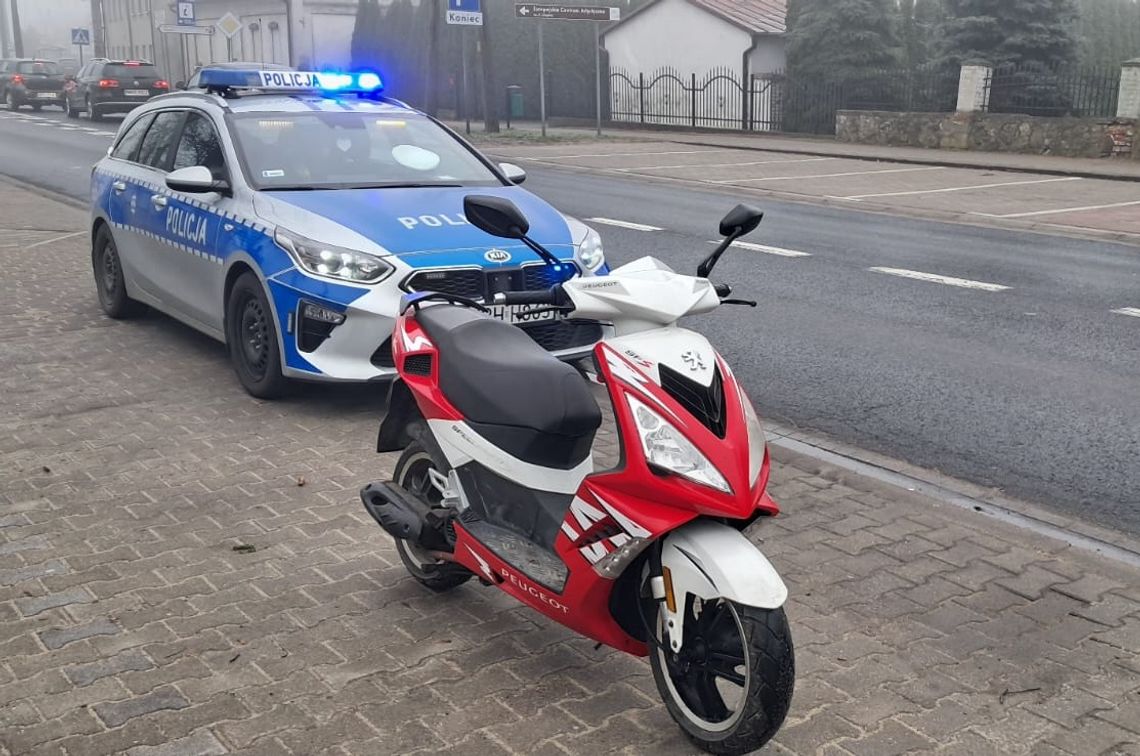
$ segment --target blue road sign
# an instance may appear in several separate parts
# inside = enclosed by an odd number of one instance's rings
[[[475,13],[481,13],[481,0],[448,0],[448,11]]]
[[[177,25],[182,26],[196,26],[196,21],[194,2],[191,0],[178,0],[177,5]]]
[[[448,0],[448,6],[446,16],[447,24],[454,25],[481,26],[483,22],[483,15],[481,9],[481,0]]]
[[[90,45],[90,30],[86,28],[71,28],[71,39],[73,45],[81,46]]]

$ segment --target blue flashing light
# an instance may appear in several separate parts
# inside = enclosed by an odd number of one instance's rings
[[[331,72],[271,71],[213,68],[206,67],[199,74],[200,86],[204,88],[255,89],[286,91],[373,94],[383,90],[383,81],[377,73],[370,71],[354,73]]]
[[[362,90],[369,91],[375,91],[383,88],[383,82],[378,74],[371,72],[363,72],[358,75],[357,80],[357,84]]]

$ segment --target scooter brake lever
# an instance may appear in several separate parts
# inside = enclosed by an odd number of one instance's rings
[[[758,302],[749,300],[733,299],[723,299],[720,304],[727,305],[734,305],[745,306],[754,308],[758,307]]]

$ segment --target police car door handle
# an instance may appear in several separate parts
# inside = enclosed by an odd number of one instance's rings
[[[123,192],[127,187],[126,183],[122,181],[115,181],[112,185],[113,190],[117,193]]]
[[[155,208],[159,209],[167,207],[168,201],[166,197],[162,195],[155,194],[151,196],[151,201]]]

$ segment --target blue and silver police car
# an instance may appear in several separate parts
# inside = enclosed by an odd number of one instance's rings
[[[94,167],[92,179],[92,259],[100,304],[109,317],[125,318],[152,307],[226,343],[239,381],[249,393],[266,399],[282,393],[290,380],[367,381],[394,376],[390,339],[400,297],[408,292],[437,291],[490,303],[499,292],[544,288],[574,276],[603,275],[607,270],[598,233],[518,186],[526,177],[518,166],[494,163],[438,121],[384,95],[377,73],[332,74],[304,72],[205,69],[199,75],[199,91],[162,95],[128,114],[107,156]],[[491,237],[468,223],[463,214],[463,198],[474,190],[511,199],[531,221],[531,236],[555,254],[561,264],[548,264],[523,245]],[[585,354],[601,336],[600,326],[497,304],[494,315],[518,325],[552,353],[567,359]]]

